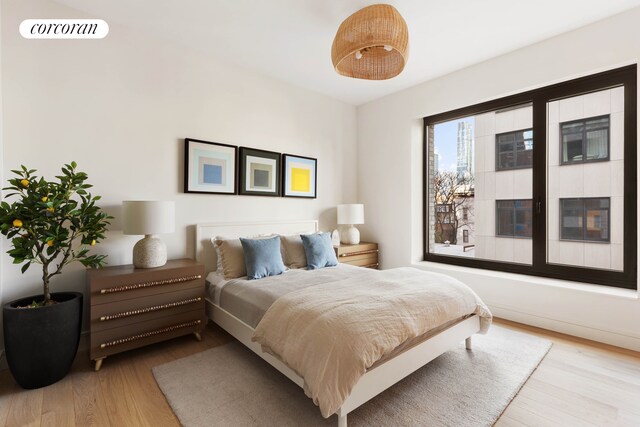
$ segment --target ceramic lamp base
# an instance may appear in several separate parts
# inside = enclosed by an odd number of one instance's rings
[[[340,232],[341,239],[341,243],[346,244],[351,244],[351,245],[360,243],[360,233],[358,229],[353,225],[349,225],[341,234]]]
[[[167,261],[167,251],[166,244],[159,238],[155,235],[146,235],[145,237],[136,243],[133,249],[133,263],[136,268],[153,268],[165,265]]]

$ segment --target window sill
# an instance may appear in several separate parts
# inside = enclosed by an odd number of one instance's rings
[[[619,298],[634,300],[639,300],[640,296],[638,290],[621,288],[576,282],[533,276],[467,267],[426,261],[422,261],[412,264],[413,267],[425,270],[434,270],[446,274],[450,272],[458,272],[468,274],[473,274],[486,277],[496,277],[511,280],[515,282],[523,282],[552,288],[570,290]]]

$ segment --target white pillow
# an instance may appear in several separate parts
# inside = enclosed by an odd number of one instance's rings
[[[247,275],[244,256],[244,252],[239,238],[230,238],[221,236],[217,236],[211,240],[216,248],[217,266],[218,273],[222,274],[226,280],[242,277]],[[265,234],[249,238],[259,239],[262,238],[269,238],[274,236],[274,234]]]
[[[284,262],[286,266],[292,269],[305,268],[307,264],[304,248],[300,235],[296,234],[297,235],[281,235],[281,250]]]
[[[220,254],[220,250],[218,246],[217,244],[216,246],[216,237],[211,238],[211,240],[212,245],[215,249],[216,257],[216,269],[215,271],[222,274],[223,272],[222,262],[222,258]]]
[[[318,233],[314,231],[309,232],[305,232],[289,235],[281,235],[281,250],[284,263],[289,268],[294,269],[307,267],[307,261],[302,240],[300,236],[302,234],[308,235]]]

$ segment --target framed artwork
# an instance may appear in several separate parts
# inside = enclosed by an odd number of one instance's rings
[[[239,194],[244,195],[271,196],[280,196],[280,153],[243,147],[239,148]]]
[[[317,186],[317,159],[306,157],[287,154],[283,154],[282,158],[283,168],[283,196],[286,197],[312,198],[316,198]]]
[[[201,140],[185,138],[184,175],[184,193],[222,194],[237,194],[236,172],[237,156],[237,147],[229,145],[210,142]]]

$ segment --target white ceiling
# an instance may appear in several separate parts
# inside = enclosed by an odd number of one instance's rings
[[[55,0],[58,2],[89,13],[110,23],[116,23],[165,38],[211,55],[222,62],[245,68],[358,105],[417,84],[587,24],[640,5],[640,0],[390,0],[407,21],[410,37],[410,57],[401,76],[385,81],[364,81],[343,77],[334,72],[330,57],[331,44],[339,24],[350,14],[376,1],[355,0]]]

